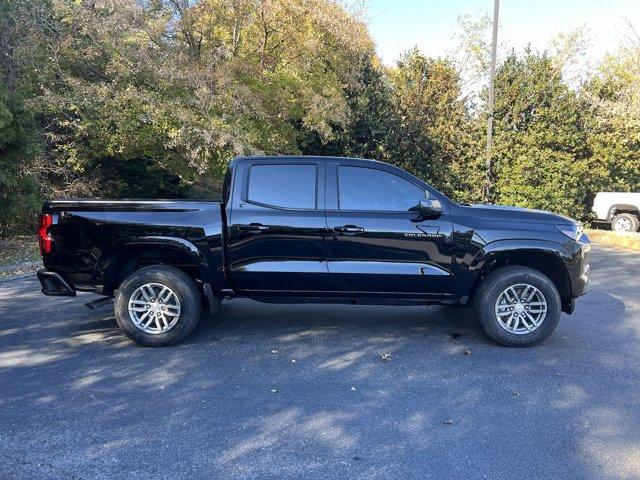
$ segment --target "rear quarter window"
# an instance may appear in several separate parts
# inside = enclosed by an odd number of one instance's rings
[[[247,201],[258,204],[282,208],[303,209],[316,209],[316,165],[308,164],[284,164],[282,165],[253,165],[250,169],[247,196]]]

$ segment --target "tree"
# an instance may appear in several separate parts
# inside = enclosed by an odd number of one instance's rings
[[[40,205],[41,193],[36,177],[31,173],[31,168],[36,158],[41,152],[36,140],[35,127],[32,117],[25,109],[20,99],[14,94],[8,93],[0,84],[0,236],[16,233],[21,229],[33,227],[34,223],[33,213]]]
[[[20,53],[21,64],[27,67],[22,81],[31,98],[29,104],[43,123],[48,155],[53,164],[62,165],[81,176],[101,179],[101,195],[120,194],[127,178],[152,177],[161,170],[181,178],[181,186],[187,187],[204,175],[220,177],[232,156],[251,153],[299,153],[298,136],[300,128],[315,133],[323,144],[333,139],[334,127],[344,125],[349,114],[343,90],[355,74],[354,59],[373,55],[373,45],[363,23],[350,17],[341,6],[329,0],[203,0],[199,2],[169,0],[144,3],[133,0],[108,0],[101,3],[54,1],[41,3],[42,11],[21,20],[19,31],[28,31],[33,44]],[[39,71],[31,70],[44,51],[51,52]],[[157,189],[147,192],[147,196],[166,194],[160,181]]]
[[[521,58],[512,53],[497,71],[495,87],[496,95],[494,133],[494,157],[495,202],[548,210],[584,219],[586,212],[586,193],[584,187],[588,172],[587,163],[589,152],[581,105],[575,93],[564,82],[559,68],[546,53],[537,54],[527,50]]]
[[[632,45],[613,56],[608,56],[598,71],[583,88],[583,94],[585,98],[585,109],[587,113],[588,139],[589,146],[593,153],[589,161],[589,172],[588,185],[589,193],[593,195],[599,191],[640,191],[640,45]]]
[[[24,14],[21,2],[7,1],[0,3],[0,82],[0,236],[17,233],[21,231],[33,231],[35,219],[34,213],[40,207],[41,191],[39,180],[35,174],[36,164],[42,153],[41,146],[38,140],[36,123],[33,116],[25,106],[23,97],[18,88],[20,71],[13,58],[18,42],[14,35],[16,31],[16,16]]]
[[[471,135],[470,119],[461,96],[459,75],[447,59],[429,59],[414,49],[403,55],[395,68],[389,72],[394,91],[394,100],[399,121],[390,156],[396,163],[417,175],[445,193],[459,197],[467,197],[462,191],[466,178],[473,175],[469,167],[473,164],[474,141]]]
[[[374,64],[370,55],[362,55],[355,65],[355,72],[342,89],[348,110],[347,118],[341,123],[332,124],[332,139],[328,141],[324,140],[315,132],[301,126],[299,136],[300,151],[305,154],[343,156],[375,159],[385,161],[394,161],[391,142],[398,124],[398,118],[392,95],[392,88],[382,69]]]
[[[108,0],[93,2],[56,0],[4,0],[0,5],[0,196],[0,221],[6,233],[10,225],[27,224],[38,209],[38,196],[170,197],[216,195],[230,158],[244,154],[320,154],[365,157],[391,162],[410,171],[462,202],[480,200],[483,177],[485,114],[479,86],[487,66],[486,19],[462,18],[459,51],[442,58],[429,58],[415,49],[403,54],[394,68],[381,67],[365,23],[336,0]],[[496,81],[496,116],[494,128],[495,201],[546,209],[586,218],[590,194],[603,189],[638,190],[640,182],[640,48],[633,42],[603,63],[582,85],[584,65],[576,63],[585,44],[581,29],[554,41],[555,54],[525,52],[502,60]]]

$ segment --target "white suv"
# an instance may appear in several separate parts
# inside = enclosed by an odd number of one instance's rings
[[[616,231],[637,232],[640,224],[640,192],[631,193],[617,192],[598,192],[595,198],[592,210],[596,214],[598,221],[609,223],[612,230]]]

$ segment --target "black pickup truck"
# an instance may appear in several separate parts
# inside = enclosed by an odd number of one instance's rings
[[[439,304],[474,305],[480,326],[491,339],[506,346],[532,346],[553,333],[562,312],[573,313],[575,299],[588,290],[590,242],[577,221],[546,212],[499,206],[458,204],[403,170],[384,163],[360,158],[298,157],[240,157],[231,162],[224,183],[222,201],[157,200],[63,200],[47,202],[43,207],[38,235],[45,268],[37,273],[45,295],[72,296],[79,290],[115,297],[115,315],[120,328],[137,343],[152,346],[170,345],[188,336],[198,321],[205,304],[215,313],[221,300],[242,297],[273,303],[307,302],[418,305]]]

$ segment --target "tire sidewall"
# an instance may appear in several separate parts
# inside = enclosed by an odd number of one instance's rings
[[[494,272],[487,277],[481,286],[480,293],[476,307],[478,319],[480,325],[488,337],[501,344],[507,346],[521,347],[536,345],[550,336],[557,326],[561,313],[561,301],[555,286],[546,276],[532,269],[524,267],[505,267]],[[547,305],[547,313],[541,326],[533,332],[522,335],[517,335],[506,331],[499,324],[495,314],[495,306],[500,294],[508,287],[519,283],[527,283],[537,288],[545,298]]]
[[[166,346],[177,342],[188,336],[195,327],[199,319],[201,311],[200,297],[194,281],[183,272],[172,267],[162,266],[152,266],[135,271],[122,283],[115,296],[115,315],[117,323],[127,336],[139,344],[146,346]],[[134,292],[141,286],[148,283],[156,283],[165,285],[175,292],[180,302],[180,317],[175,326],[165,333],[157,334],[146,333],[136,327],[129,315],[128,306],[129,300]]]

